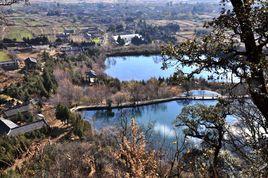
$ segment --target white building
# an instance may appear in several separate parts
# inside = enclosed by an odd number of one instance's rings
[[[131,44],[131,40],[136,36],[140,38],[142,38],[142,35],[138,34],[130,34],[126,35],[119,35],[113,36],[113,38],[117,44],[117,40],[119,36],[125,41],[125,45],[130,45]]]

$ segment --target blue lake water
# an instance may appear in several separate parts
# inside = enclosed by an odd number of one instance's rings
[[[115,57],[111,57],[107,58],[105,62],[106,68],[105,73],[110,76],[118,79],[122,81],[126,81],[135,80],[139,81],[144,80],[148,80],[153,77],[162,77],[167,78],[173,75],[176,70],[175,62],[171,63],[170,67],[168,69],[164,70],[161,69],[163,60],[162,56],[158,55],[152,55],[150,56],[133,56]],[[214,77],[213,81],[227,81],[232,80],[229,73],[228,79],[224,76],[218,76],[208,71],[204,71],[200,74],[195,75],[196,78],[200,78],[208,79],[209,76],[213,75]],[[182,67],[179,65],[176,66],[185,73],[189,73],[193,71],[196,67]]]
[[[103,110],[94,110],[82,111],[81,114],[83,118],[91,123],[96,130],[100,130],[103,128],[114,128],[119,127],[123,120],[127,119],[130,123],[131,118],[135,118],[138,124],[143,128],[151,127],[154,136],[155,142],[159,142],[160,138],[164,138],[169,144],[176,138],[182,139],[184,136],[183,129],[174,127],[174,122],[185,106],[199,104],[203,104],[208,106],[217,104],[217,100],[209,100],[199,101],[193,100],[189,101],[181,100],[173,101],[163,103],[137,107],[133,108],[115,109],[111,111]],[[157,55],[153,56],[138,56],[116,57],[108,57],[105,62],[107,68],[105,69],[106,74],[112,77],[117,78],[122,81],[139,80],[147,80],[153,77],[164,77],[166,78],[172,75],[177,70],[174,66],[164,70],[161,69],[162,65],[162,57]],[[190,95],[204,95],[215,96],[220,94],[214,92],[203,90],[193,90]],[[212,74],[209,72],[203,72],[195,77],[201,77],[205,79]],[[181,69],[185,73],[189,73],[194,69],[190,67],[185,67]],[[234,117],[228,117],[226,122],[234,122]]]
[[[121,128],[122,124],[125,120],[129,125],[131,119],[135,118],[139,126],[145,130],[147,130],[150,126],[150,137],[146,139],[150,140],[151,146],[155,147],[157,150],[160,146],[165,148],[165,150],[174,151],[174,141],[179,141],[178,143],[180,146],[183,142],[184,137],[183,128],[179,127],[175,127],[174,121],[176,120],[177,116],[181,113],[183,108],[190,105],[203,104],[209,106],[217,104],[217,100],[195,101],[197,100],[186,101],[180,100],[178,101],[173,101],[157,104],[132,108],[117,109],[113,109],[112,111],[103,110],[81,111],[82,118],[83,118],[91,123],[95,130],[99,131],[103,129],[107,130],[111,129],[111,133],[112,132]],[[237,120],[233,117],[229,115],[226,119],[227,123],[233,123]],[[199,143],[199,140],[191,139],[192,141],[187,143],[195,145]]]
[[[179,101],[174,101],[151,105],[132,108],[114,109],[110,112],[106,110],[101,110],[83,111],[82,114],[83,118],[89,121],[96,129],[100,129],[104,127],[115,126],[120,123],[120,119],[124,117],[131,118],[135,118],[137,122],[141,125],[145,126],[151,123],[155,123],[155,131],[160,132],[164,136],[171,137],[175,136],[171,134],[173,129],[173,123],[177,115],[181,113],[181,111],[185,106],[189,105],[200,104],[210,105],[214,105],[218,102],[216,100],[198,101],[185,101],[177,100]]]

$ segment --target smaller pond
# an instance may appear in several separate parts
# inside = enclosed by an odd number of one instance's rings
[[[179,101],[174,101],[157,104],[154,104],[146,106],[142,106],[133,108],[113,109],[112,111],[102,110],[96,110],[82,111],[81,113],[83,118],[91,123],[94,128],[98,131],[104,128],[106,129],[120,127],[121,122],[125,119],[130,123],[131,118],[135,118],[140,127],[145,128],[151,127],[153,136],[151,140],[157,139],[161,140],[165,139],[169,144],[177,137],[175,136],[183,137],[184,135],[181,128],[174,128],[174,122],[176,118],[181,112],[184,107],[188,105],[202,104],[209,105],[214,105],[218,102],[216,100],[200,101],[193,101],[177,100]]]
[[[90,122],[96,131],[103,129],[115,128],[120,127],[123,120],[127,119],[127,123],[134,117],[141,128],[148,128],[150,126],[152,133],[152,137],[149,139],[155,141],[155,143],[165,140],[165,145],[172,145],[172,142],[177,138],[182,141],[184,136],[182,128],[174,128],[174,122],[176,118],[181,112],[184,107],[191,105],[202,104],[208,106],[212,106],[217,104],[218,100],[178,100],[176,101],[165,102],[163,103],[129,108],[117,109],[112,109],[111,111],[103,110],[91,110],[81,111],[82,118]],[[192,90],[191,93],[195,96],[200,96],[200,94],[207,95],[219,95],[218,93],[205,90]],[[231,116],[227,117],[227,122],[231,123],[235,122],[235,118]]]

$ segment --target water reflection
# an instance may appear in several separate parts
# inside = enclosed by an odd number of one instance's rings
[[[152,55],[150,56],[131,56],[115,57],[111,57],[107,58],[105,62],[106,68],[105,73],[110,76],[118,79],[122,81],[138,80],[139,81],[144,80],[148,80],[153,77],[158,78],[160,77],[167,78],[173,75],[179,68],[183,73],[188,74],[197,68],[193,66],[189,67],[177,65],[178,63],[175,61],[171,61],[169,67],[163,71],[162,66],[163,59],[161,55]],[[233,80],[236,82],[240,81],[235,77],[234,79],[232,74],[228,71],[226,75],[222,74],[221,75],[213,74],[213,72],[208,71],[204,71],[200,74],[193,75],[197,78],[202,78],[211,81],[226,82],[230,82]],[[216,71],[219,72],[219,70]]]
[[[167,78],[171,76],[172,76],[175,71],[175,67],[168,68],[167,70],[163,70],[161,69],[162,65],[162,57],[159,55],[154,55],[152,56],[133,56],[115,57],[111,57],[107,58],[105,62],[106,68],[105,73],[110,76],[117,78],[122,81],[139,80],[139,81],[144,80],[148,80],[153,77],[157,77],[155,78],[162,77]]]
[[[115,126],[119,124],[121,119],[128,118],[128,122],[132,118],[136,119],[138,124],[143,127],[154,123],[153,129],[155,133],[157,133],[164,137],[170,138],[174,138],[175,134],[174,129],[176,129],[173,124],[176,116],[180,114],[183,107],[189,105],[200,104],[211,105],[215,105],[217,101],[204,101],[182,100],[174,101],[163,103],[137,107],[132,108],[114,109],[109,111],[105,110],[85,111],[82,112],[82,117],[90,122],[94,127],[97,130],[107,127]]]

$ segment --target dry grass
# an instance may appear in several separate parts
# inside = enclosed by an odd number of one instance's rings
[[[29,57],[36,58],[38,58],[38,54],[40,53],[37,52],[33,52],[35,53],[19,53],[17,54],[17,58],[21,59],[25,59]]]

